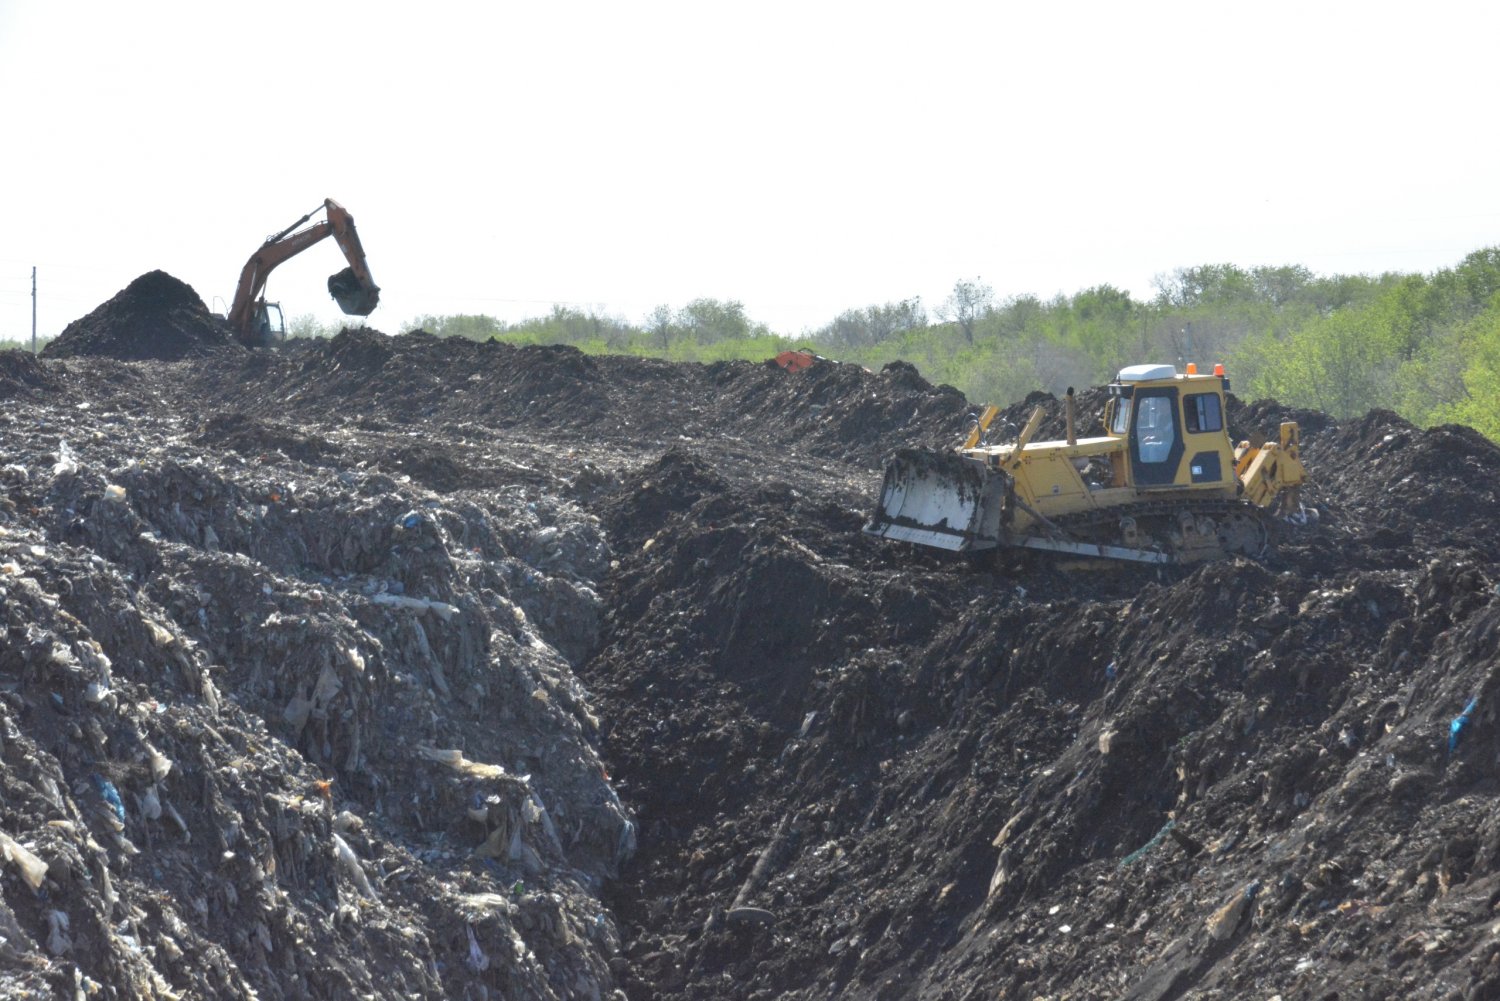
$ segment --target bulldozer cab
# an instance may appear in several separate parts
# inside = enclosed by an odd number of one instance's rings
[[[1233,468],[1233,455],[1223,421],[1224,378],[1217,376],[1179,375],[1171,365],[1143,365],[1123,369],[1109,388],[1111,396],[1107,418],[1109,436],[1126,439],[1130,484],[1137,489],[1160,489],[1224,485],[1227,471]]]

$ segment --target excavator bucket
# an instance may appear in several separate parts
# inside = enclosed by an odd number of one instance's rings
[[[899,449],[887,464],[880,499],[871,520],[862,530],[868,535],[957,551],[995,548],[999,540],[985,530],[986,512],[998,502],[996,494],[1004,474],[988,471],[981,463],[954,452],[923,449]]]
[[[327,284],[330,294],[338,303],[342,311],[347,314],[365,316],[369,315],[378,305],[380,289],[372,284],[363,283],[356,275],[352,267],[347,267],[341,271],[329,277]]]

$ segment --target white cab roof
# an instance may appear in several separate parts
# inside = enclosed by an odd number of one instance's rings
[[[1167,379],[1175,377],[1176,373],[1175,367],[1170,364],[1143,364],[1124,368],[1119,371],[1117,378],[1119,382],[1130,382]]]

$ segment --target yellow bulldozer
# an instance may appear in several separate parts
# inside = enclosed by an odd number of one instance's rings
[[[984,446],[980,440],[997,411],[987,407],[966,442],[956,450],[902,449],[887,464],[879,504],[864,530],[868,535],[955,551],[1019,548],[1150,563],[1190,563],[1239,555],[1258,558],[1267,551],[1275,518],[1300,513],[1299,488],[1306,478],[1297,423],[1281,423],[1277,442],[1254,439],[1233,446],[1227,430],[1225,396],[1230,383],[1219,365],[1211,375],[1157,364],[1126,367],[1107,387],[1103,437],[1077,438],[1074,394],[1070,388],[1065,401],[1066,441],[1032,441],[1045,415],[1038,406],[1014,443]]]

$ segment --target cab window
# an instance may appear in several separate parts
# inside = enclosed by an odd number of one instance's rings
[[[1145,463],[1160,463],[1168,460],[1175,440],[1175,431],[1172,411],[1175,402],[1172,398],[1164,396],[1152,396],[1139,399],[1136,426],[1140,462]]]
[[[1129,429],[1132,404],[1132,399],[1128,397],[1122,397],[1117,399],[1111,426],[1111,433],[1122,435],[1126,433]]]
[[[1184,400],[1184,411],[1187,430],[1192,433],[1220,431],[1223,427],[1220,397],[1214,393],[1187,395]]]

